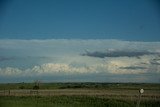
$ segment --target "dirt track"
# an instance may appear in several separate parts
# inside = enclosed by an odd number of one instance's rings
[[[106,90],[102,89],[97,90],[91,89],[56,89],[54,90],[1,90],[0,92],[0,96],[37,96],[35,95],[44,96],[59,96],[63,95],[68,96],[73,96],[73,95],[77,96],[81,95],[88,96],[94,96],[105,97],[124,98],[137,99],[137,98],[139,94],[140,93],[136,90]],[[142,95],[143,99],[151,99],[160,100],[160,91],[158,90],[154,90],[156,91],[145,90],[145,93]]]

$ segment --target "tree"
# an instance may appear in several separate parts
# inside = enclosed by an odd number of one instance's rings
[[[40,82],[41,81],[37,80],[36,79],[35,84],[33,87],[34,90],[38,90],[40,87]]]

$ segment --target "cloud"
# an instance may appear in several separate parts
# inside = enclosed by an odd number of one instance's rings
[[[23,70],[17,68],[9,67],[4,68],[0,68],[0,75],[3,76],[1,75],[5,76],[3,75],[8,76],[6,75],[11,76],[15,75],[19,76],[17,75],[22,76],[22,75],[25,76],[35,75],[54,74],[78,74],[82,73],[80,74],[85,73],[96,73],[96,69],[93,66],[89,67],[77,67],[71,66],[67,64],[57,63],[45,63],[47,64],[43,64],[38,66],[39,65],[32,67],[34,68],[30,68]]]
[[[147,57],[143,57],[139,59],[135,58],[124,58],[122,57],[120,58],[108,60],[105,62],[102,61],[102,62],[90,64],[87,64],[87,61],[85,64],[82,62],[72,62],[71,60],[71,63],[47,63],[40,65],[36,65],[31,68],[23,69],[23,70],[18,68],[8,67],[4,68],[0,68],[0,75],[12,76],[13,75],[21,76],[44,75],[53,75],[58,74],[62,75],[66,74],[70,75],[87,74],[98,74],[102,73],[107,74],[136,74],[149,73],[151,72],[147,70],[150,69],[152,69],[151,67],[149,68],[150,64],[148,61],[151,59]],[[160,71],[160,67],[156,70]]]
[[[101,58],[110,57],[137,57],[145,55],[149,55],[160,54],[160,53],[145,51],[139,50],[141,51],[131,50],[109,50],[105,52],[96,51],[94,52],[87,52],[81,55],[84,56],[88,56]]]
[[[108,68],[109,73],[116,74],[137,74],[148,73],[148,68],[146,64],[144,65],[139,63],[144,62],[146,62],[140,59],[134,58],[124,58],[120,57],[122,58],[118,58],[107,62]]]
[[[19,69],[17,68],[8,67],[4,68],[0,68],[0,76],[16,76],[22,74],[22,71]]]
[[[153,65],[160,65],[160,59],[154,59],[149,62]]]
[[[15,58],[14,57],[10,57],[0,56],[0,62],[3,61],[14,60]]]
[[[122,69],[135,70],[143,69],[141,70],[146,69],[148,69],[146,67],[136,66],[129,66],[127,67],[120,67],[118,68]]]
[[[96,78],[100,79],[103,75],[103,80],[105,80],[109,77],[112,82],[115,78],[118,79],[123,79],[124,75],[128,75],[124,78],[129,81],[131,77],[127,77],[129,75],[133,76],[132,79],[140,77],[136,75],[144,75],[143,78],[149,78],[144,74],[152,74],[156,75],[160,73],[160,64],[159,60],[160,54],[160,42],[138,42],[115,40],[79,40],[57,39],[51,40],[0,40],[0,49],[4,51],[0,51],[0,77],[4,76],[4,78],[9,76],[10,78],[15,77],[34,77],[32,78],[47,76],[56,77],[54,76],[61,75],[63,78],[60,79],[64,79],[66,75],[75,76],[78,78],[84,78],[84,75],[88,75],[88,80],[98,81]],[[154,81],[154,77],[152,79],[151,81]],[[145,80],[149,81],[148,79]]]

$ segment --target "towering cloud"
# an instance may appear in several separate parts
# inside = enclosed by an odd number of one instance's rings
[[[103,82],[111,81],[122,81],[126,82],[131,81],[136,77],[137,82],[159,82],[160,77],[156,76],[160,74],[160,42],[135,42],[116,40],[80,40],[54,39],[52,40],[0,40],[0,77],[6,78],[10,77],[11,78],[16,78],[23,77],[19,80],[23,80],[24,77],[27,78],[27,77],[38,78],[36,77],[46,78],[43,76],[55,76],[59,75],[63,77],[57,78],[57,80],[64,80],[68,76],[79,78],[83,79],[83,81],[87,80],[94,81],[99,81],[103,80]],[[70,81],[75,81],[71,79]]]

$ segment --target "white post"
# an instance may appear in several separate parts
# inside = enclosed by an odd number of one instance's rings
[[[144,94],[144,89],[140,89],[139,92],[139,100],[138,98],[137,106],[135,107],[139,107],[140,106],[141,96],[143,92]]]

